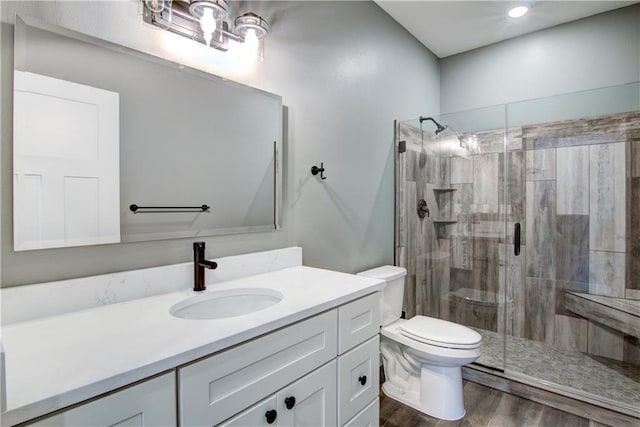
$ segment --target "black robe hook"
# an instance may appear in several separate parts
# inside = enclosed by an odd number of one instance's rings
[[[323,175],[325,170],[323,166],[323,162],[322,161],[320,167],[315,166],[312,166],[311,171],[312,175],[316,176],[319,172],[320,173],[320,177],[323,181],[324,180],[327,178]]]

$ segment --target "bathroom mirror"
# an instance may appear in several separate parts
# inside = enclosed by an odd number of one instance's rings
[[[17,17],[15,33],[14,100],[14,249],[19,250],[202,236],[272,230],[278,228],[280,146],[282,139],[282,104],[281,97],[124,47],[25,17]]]

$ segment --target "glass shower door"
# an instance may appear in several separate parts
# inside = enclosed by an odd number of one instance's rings
[[[506,257],[507,295],[515,301],[512,315],[505,316],[510,326],[505,333],[507,376],[556,392],[567,393],[637,417],[640,413],[640,329],[637,321],[640,310],[640,251],[634,252],[640,245],[640,85],[631,84],[511,104],[507,106],[509,135],[520,135],[520,150],[513,150],[509,156],[508,179],[509,199],[523,207],[521,256],[516,257],[511,253]]]
[[[518,218],[522,209],[520,199],[514,198],[513,206],[508,201],[506,159],[510,155],[505,138],[504,107],[500,106],[464,112],[397,122],[396,181],[396,264],[408,269],[404,305],[407,318],[419,314],[451,321],[473,328],[483,336],[482,355],[477,362],[490,370],[504,370],[504,336],[509,326],[505,313],[513,312],[511,299],[505,298],[507,253],[511,246],[505,224],[506,219]]]

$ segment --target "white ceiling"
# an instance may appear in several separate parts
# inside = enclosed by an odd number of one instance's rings
[[[441,58],[539,30],[636,3],[638,1],[562,1],[558,0],[536,1],[508,1],[504,0],[482,1],[433,1],[375,0],[377,4],[404,27],[436,55]],[[528,3],[531,9],[524,17],[517,19],[509,18],[506,13],[511,7]]]

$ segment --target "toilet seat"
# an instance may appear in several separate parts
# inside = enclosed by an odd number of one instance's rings
[[[424,343],[406,336],[401,329],[404,324],[409,321],[403,319],[399,319],[395,322],[381,328],[381,335],[406,347],[413,352],[423,353],[422,359],[427,358],[431,359],[435,358],[439,360],[438,364],[443,363],[447,366],[460,365],[470,363],[480,356],[480,344],[473,348],[453,348],[440,345],[435,345]]]
[[[480,334],[464,326],[454,323],[439,319],[418,315],[402,323],[399,329],[401,334],[409,339],[433,346],[456,349],[474,349],[480,347],[481,338]]]

